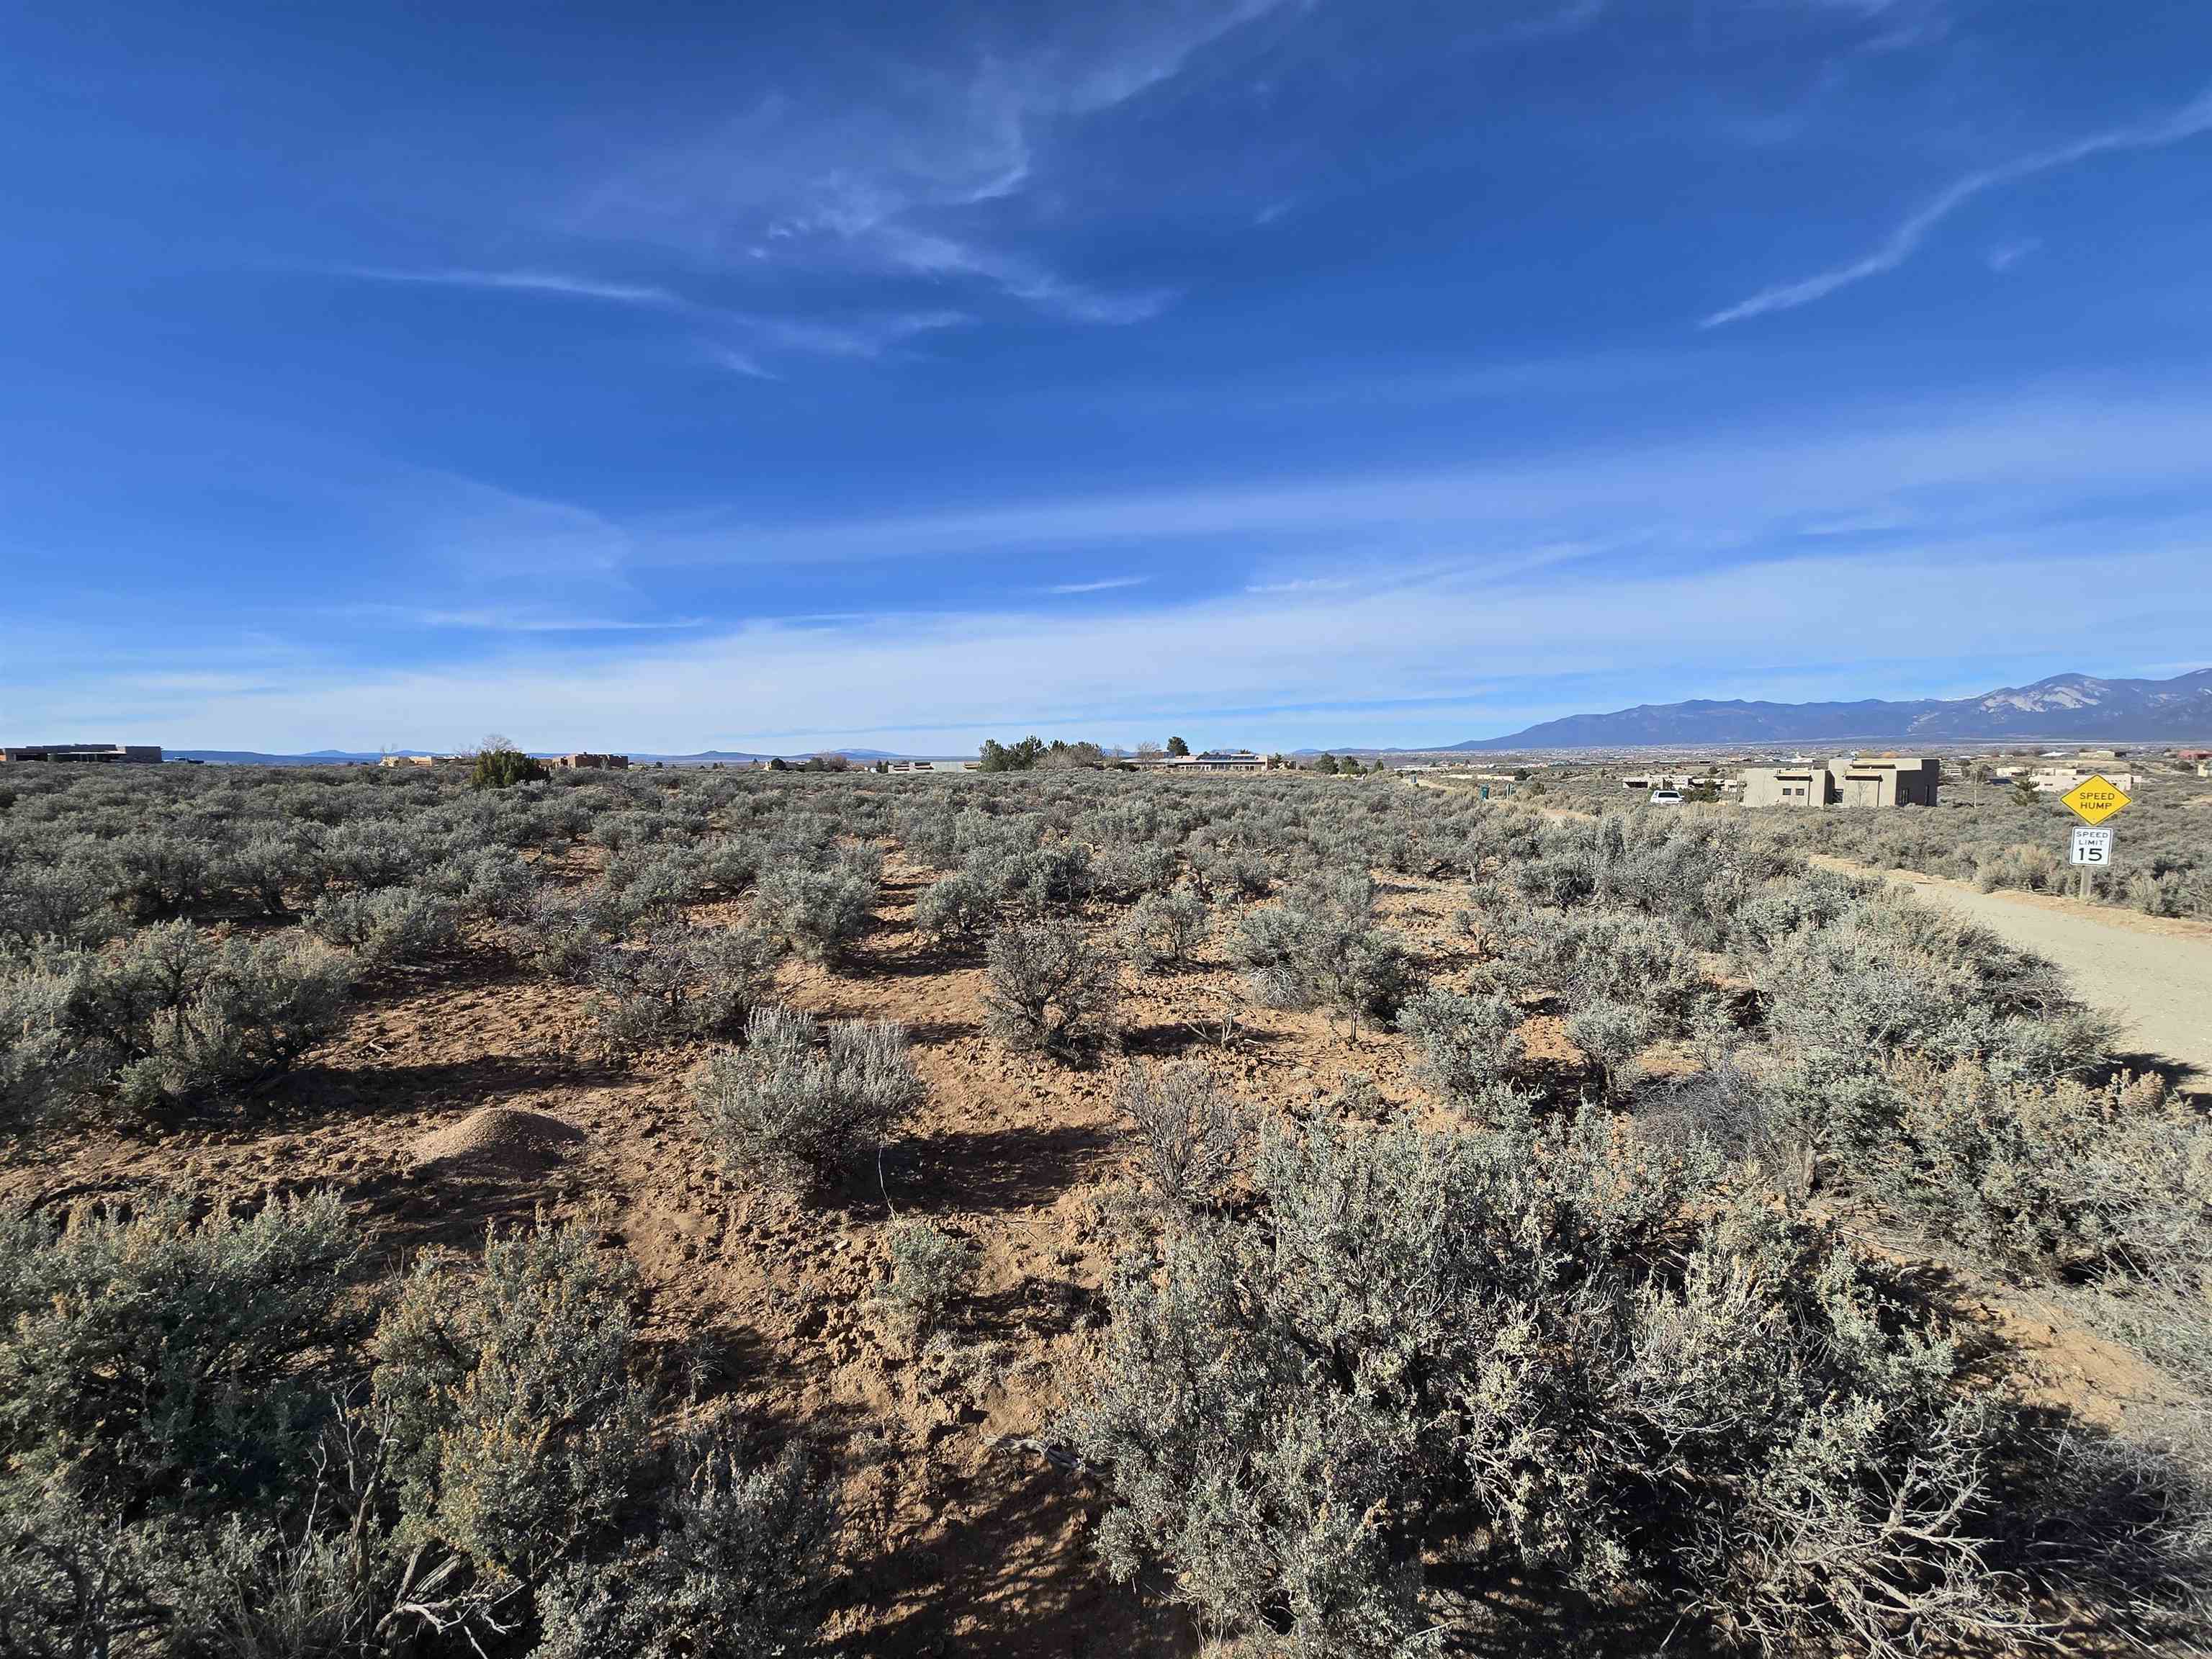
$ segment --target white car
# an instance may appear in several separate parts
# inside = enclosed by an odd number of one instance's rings
[[[1650,795],[1650,804],[1664,805],[1678,805],[1683,802],[1684,798],[1679,790],[1669,788],[1655,789]]]

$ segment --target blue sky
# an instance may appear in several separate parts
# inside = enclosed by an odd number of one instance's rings
[[[1960,695],[2060,670],[2169,674],[2212,659],[2212,15],[2200,4],[1844,0],[1013,5],[140,6],[20,0],[0,22],[0,176],[9,207],[0,316],[0,735],[268,748],[452,746],[496,728],[537,747],[963,750],[988,733],[1295,745],[1447,743],[1573,711],[1682,697]]]

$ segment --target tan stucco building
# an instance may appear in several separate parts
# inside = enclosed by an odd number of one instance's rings
[[[1890,757],[1850,757],[1828,762],[1746,769],[1742,775],[1742,804],[1747,806],[1873,807],[1936,805],[1941,767],[1934,758]]]

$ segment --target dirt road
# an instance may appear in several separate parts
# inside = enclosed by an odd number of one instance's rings
[[[2148,917],[2112,907],[2083,905],[2058,896],[2002,890],[1984,894],[1966,883],[1905,871],[1881,870],[1825,854],[1810,854],[1812,863],[1862,876],[1879,877],[1979,922],[2019,946],[2034,951],[2067,970],[2082,1000],[2110,1012],[2119,1021],[2121,1053],[2175,1063],[2191,1069],[2184,1086],[2212,1093],[2212,925],[2192,921]],[[1547,817],[1583,819],[1589,816],[1570,808],[1542,807]],[[1415,778],[1416,786],[1448,788],[1444,782]]]
[[[1816,856],[1815,862],[1861,875],[1879,875],[1932,902],[1961,913],[2020,946],[2037,951],[2067,969],[2083,1000],[2112,1012],[2121,1022],[2123,1052],[2161,1057],[2192,1067],[2191,1088],[2212,1088],[2212,927],[2201,923],[2148,918],[2115,909],[2089,907],[2051,896],[2002,890],[1983,894],[1966,884],[1905,872],[1879,872],[1841,860]]]

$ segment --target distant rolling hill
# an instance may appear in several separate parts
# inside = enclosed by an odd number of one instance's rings
[[[380,758],[380,753],[322,750],[303,754],[286,754],[205,749],[166,750],[167,759],[222,764],[283,766],[316,766],[375,763]],[[630,753],[633,763],[664,763],[674,765],[700,765],[762,762],[772,757],[765,753],[711,750],[684,754]],[[836,750],[858,764],[905,757],[872,750]],[[814,751],[801,751],[782,757],[787,761],[803,761]],[[389,751],[401,756],[425,754],[431,751],[402,750]]]
[[[307,767],[373,763],[380,757],[375,753],[325,750],[306,754],[287,754],[204,749],[166,749],[165,759],[223,764]]]
[[[2072,672],[1965,699],[1802,703],[1698,700],[1556,719],[1504,736],[1451,744],[1454,751],[1499,751],[1547,749],[1705,746],[1721,744],[1869,741],[1925,744],[2045,739],[2144,741],[2212,740],[2212,668],[2165,679],[2104,679]]]

